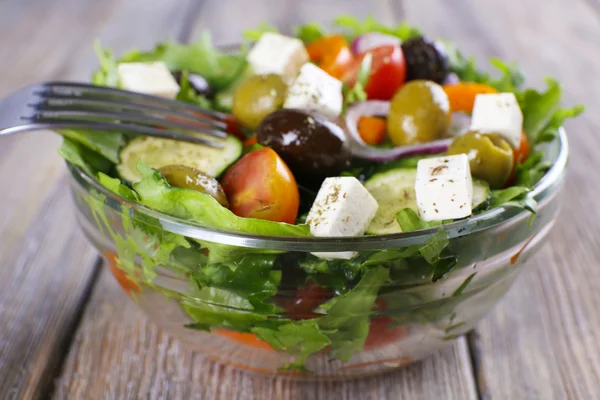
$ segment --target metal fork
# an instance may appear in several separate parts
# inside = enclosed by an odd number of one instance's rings
[[[11,94],[0,102],[0,136],[21,132],[39,130],[82,129],[100,131],[122,132],[177,140],[219,148],[224,146],[217,140],[226,138],[226,114],[201,108],[191,104],[113,88],[72,82],[48,82],[29,86]],[[186,132],[198,132],[202,135],[194,135]]]

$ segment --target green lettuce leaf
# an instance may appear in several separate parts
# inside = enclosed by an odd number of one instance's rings
[[[421,34],[421,32],[416,28],[405,22],[403,22],[395,26],[389,26],[379,23],[372,15],[362,20],[350,15],[342,15],[334,20],[334,24],[343,30],[350,41],[363,34],[371,32],[378,32],[395,36],[404,41]]]
[[[276,350],[289,352],[299,357],[293,365],[302,368],[307,357],[321,350],[332,343],[327,335],[320,329],[317,318],[295,322],[291,322],[271,329],[262,327],[257,327],[252,329],[253,333],[257,334],[259,338],[268,342]],[[287,370],[291,366],[287,366]]]
[[[195,73],[204,77],[215,90],[220,90],[229,86],[244,70],[246,65],[245,54],[226,54],[215,48],[212,42],[210,33],[204,31],[197,41],[190,44],[182,44],[171,42],[164,44],[164,50],[160,56],[160,60],[165,62],[170,70],[186,70]]]
[[[556,137],[558,130],[563,124],[566,119],[575,117],[581,114],[584,110],[584,106],[578,105],[571,108],[560,108],[560,103],[562,96],[562,90],[560,85],[555,79],[546,79],[548,87],[545,91],[537,91],[534,89],[528,89],[518,94],[518,97],[520,106],[523,112],[524,118],[523,126],[530,143],[535,144],[552,140]]]
[[[243,37],[248,40],[255,41],[259,40],[264,33],[268,32],[275,33],[279,33],[279,30],[274,26],[268,23],[264,22],[260,24],[256,28],[252,29],[245,30],[243,33]]]
[[[327,34],[324,28],[320,24],[316,23],[306,23],[308,24],[299,25],[293,28],[294,35],[301,40],[306,44],[310,44],[314,41],[323,37]]]
[[[477,66],[474,58],[465,58],[453,43],[442,41],[443,47],[448,57],[451,71],[455,73],[461,81],[482,83],[493,87],[502,92],[518,92],[524,83],[524,77],[515,63],[509,64],[497,58],[490,58],[490,64],[498,71],[497,77],[492,76],[488,72],[480,70]]]
[[[112,168],[113,164],[112,162],[93,151],[92,151],[78,143],[65,137],[58,151],[61,156],[67,161],[82,168],[85,172],[91,176],[96,176],[100,172],[107,172]]]
[[[524,163],[517,164],[515,172],[516,177],[515,186],[518,186],[528,188],[532,188],[546,173],[551,166],[550,162],[544,160],[544,154],[540,151],[534,151]]]
[[[332,356],[344,362],[349,360],[354,354],[362,350],[369,331],[370,316],[373,312],[378,292],[389,276],[389,270],[383,267],[374,267],[366,272],[357,285],[351,290],[343,295],[339,295],[319,307],[318,311],[327,315],[318,319],[318,326],[330,340]]]
[[[281,270],[273,270],[276,260],[276,256],[262,255],[245,255],[235,261],[224,264],[208,264],[200,268],[193,276],[195,281],[199,287],[216,287],[227,290],[247,299],[256,310],[270,314],[275,312],[274,304],[265,302],[277,293],[278,288],[281,278]]]
[[[176,100],[194,104],[200,107],[209,109],[213,108],[212,102],[205,96],[198,94],[191,85],[189,79],[189,74],[187,70],[183,70],[181,76],[180,83],[180,90],[177,95]]]
[[[514,186],[500,190],[495,190],[491,192],[490,201],[490,208],[496,208],[501,206],[518,208],[526,210],[532,213],[532,223],[535,216],[537,208],[537,203],[533,197],[529,196],[530,189],[528,187],[518,186]]]
[[[171,253],[177,248],[189,248],[190,244],[183,236],[164,231],[159,228],[159,224],[151,218],[125,205],[121,205],[121,210],[119,214],[122,224],[122,229],[116,229],[114,224],[111,220],[113,216],[107,213],[108,207],[104,204],[108,201],[103,194],[93,193],[84,198],[89,207],[93,217],[102,234],[111,238],[116,248],[116,266],[122,270],[135,282],[142,281],[152,287],[156,273],[155,268],[160,265],[164,265],[169,262]],[[136,194],[118,180],[99,173],[99,182],[112,191],[132,201],[136,200]],[[142,274],[136,273],[141,260]]]
[[[252,304],[248,299],[229,290],[216,287],[203,287],[183,298],[181,302],[184,309],[192,319],[201,325],[191,325],[190,328],[209,330],[210,328],[219,327],[231,328],[237,331],[247,332],[256,324],[267,319],[267,314],[261,312],[257,312]]]
[[[444,223],[441,221],[425,221],[421,219],[417,213],[413,209],[409,208],[404,208],[396,214],[396,219],[401,228],[402,232],[410,232],[418,230],[426,229],[438,226]]]
[[[117,69],[118,63],[111,50],[102,47],[99,41],[94,42],[94,48],[100,63],[100,68],[92,75],[92,84],[100,86],[104,86],[119,87],[119,79]]]
[[[71,130],[60,130],[58,133],[74,142],[76,142],[98,154],[115,164],[119,163],[119,152],[121,148],[125,143],[125,138],[121,133],[97,131],[81,130]]]

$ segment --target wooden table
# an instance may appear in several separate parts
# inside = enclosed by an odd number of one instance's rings
[[[241,30],[266,19],[281,27],[317,17],[322,20],[342,11],[364,15],[373,10],[387,21],[405,18],[431,34],[453,40],[483,61],[491,55],[518,61],[532,83],[537,85],[545,75],[558,77],[566,86],[566,103],[585,103],[589,108],[584,117],[567,125],[571,141],[570,169],[562,215],[545,248],[538,254],[501,304],[468,335],[446,350],[412,366],[386,375],[337,383],[301,383],[255,377],[231,368],[217,365],[188,350],[145,318],[120,290],[76,225],[65,177],[65,168],[55,151],[60,139],[48,134],[30,134],[0,139],[0,398],[131,399],[492,399],[600,399],[600,181],[597,174],[600,169],[600,77],[597,73],[600,62],[600,4],[595,0],[426,0],[412,1],[388,0],[303,1],[101,0],[4,0],[0,2],[0,97],[29,82],[59,78],[86,79],[97,63],[91,47],[95,37],[120,52],[133,46],[145,47],[169,37],[188,41],[206,27],[212,27],[218,43],[230,43],[238,40]]]

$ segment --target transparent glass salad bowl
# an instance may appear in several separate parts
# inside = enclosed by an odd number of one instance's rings
[[[307,379],[343,378],[383,372],[425,357],[471,329],[505,294],[531,255],[542,245],[558,214],[568,152],[565,133],[561,130],[558,140],[545,145],[545,158],[553,165],[531,193],[538,203],[536,216],[521,209],[500,207],[468,219],[443,226],[449,249],[457,262],[451,269],[438,271],[431,265],[398,255],[428,244],[439,230],[434,228],[409,233],[337,239],[269,237],[222,231],[196,225],[145,208],[110,192],[76,166],[69,165],[71,186],[79,222],[85,234],[107,260],[107,264],[133,300],[160,326],[210,359],[249,370],[271,374],[284,374]],[[275,294],[264,301],[274,304],[271,315],[258,317],[248,301],[231,302],[236,292],[233,280],[243,289],[245,277],[229,278],[229,291],[206,296],[214,287],[203,287],[195,271],[206,267],[206,249],[215,245],[231,257],[219,266],[233,271],[250,258],[270,257],[278,260],[265,270],[259,262],[248,270],[247,286],[256,276],[283,273]],[[333,252],[352,251],[368,271],[350,293],[333,293],[304,287],[304,296],[298,299],[298,284],[289,277],[310,252]],[[259,339],[261,326],[279,319],[292,321],[286,334],[266,342]],[[173,244],[168,254],[158,250],[157,240],[166,240]],[[184,237],[195,244],[190,250],[177,246],[177,238]],[[349,342],[356,351],[351,353],[339,348],[336,341]],[[322,333],[312,329],[316,326],[329,335],[329,343],[322,343]],[[344,301],[332,306],[328,301],[334,296],[343,296]],[[329,303],[322,315],[319,309]],[[374,291],[370,285],[379,280]]]

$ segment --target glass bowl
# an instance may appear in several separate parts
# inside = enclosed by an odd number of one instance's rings
[[[286,375],[307,379],[335,379],[383,372],[418,360],[445,346],[474,327],[505,294],[530,256],[542,245],[558,214],[568,152],[566,134],[561,130],[558,140],[545,145],[546,159],[553,165],[531,193],[538,203],[537,216],[516,208],[497,208],[468,219],[445,225],[443,231],[434,228],[410,233],[348,238],[301,238],[269,237],[217,230],[180,220],[130,202],[106,189],[76,166],[68,165],[78,220],[86,236],[106,259],[108,266],[122,287],[150,318],[173,335],[212,360],[257,372]],[[336,275],[323,278],[351,282],[356,287],[349,292],[332,294],[305,280],[302,268],[328,268],[336,270]],[[406,257],[397,255],[424,250],[441,232],[446,236],[448,258],[429,263],[422,257]],[[349,252],[356,252],[357,263],[338,261],[320,265],[310,252]],[[260,314],[252,300],[253,295],[271,306],[270,312]],[[363,278],[359,283],[353,275],[357,264],[362,268]],[[221,261],[213,262],[208,257],[210,250],[221,254]],[[276,324],[274,329],[285,333],[280,337],[264,328]],[[262,333],[273,338],[268,343],[256,337]],[[343,297],[337,307],[330,299]],[[191,249],[182,248],[180,243],[192,243]],[[261,288],[252,287],[257,281],[264,282]],[[331,342],[324,344],[324,333]]]

